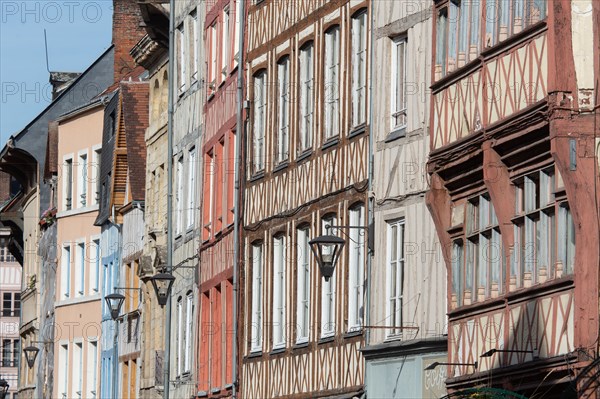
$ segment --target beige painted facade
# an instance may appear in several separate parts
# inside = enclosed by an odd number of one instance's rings
[[[16,398],[18,385],[19,365],[20,352],[19,335],[21,281],[21,267],[10,253],[7,248],[9,229],[2,229],[0,232],[0,293],[1,306],[0,315],[0,346],[1,344],[0,374],[1,378],[7,381],[9,385],[9,389],[7,399],[12,399]]]
[[[104,109],[100,102],[92,106],[64,117],[59,121],[58,140],[58,160],[59,164],[57,194],[57,252],[58,262],[55,310],[56,324],[54,367],[54,398],[95,398],[99,390],[99,347],[101,335],[101,303],[102,281],[100,271],[100,228],[94,225],[98,209],[98,201],[96,181],[102,137]]]

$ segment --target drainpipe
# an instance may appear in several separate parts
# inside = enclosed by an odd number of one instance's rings
[[[371,199],[371,195],[373,188],[374,165],[373,152],[373,89],[374,73],[373,68],[374,64],[373,59],[373,54],[375,46],[374,21],[373,1],[369,3],[370,23],[370,46],[369,69],[369,128],[368,173],[368,226],[374,226],[374,208],[375,202],[374,195]],[[374,254],[374,248],[370,248],[367,260],[366,298],[365,325],[371,326],[370,314],[371,298],[372,261]],[[365,328],[365,346],[370,345],[370,328]],[[365,377],[364,386],[365,395],[366,394],[369,381]],[[368,234],[375,234],[375,228],[368,228]],[[375,243],[374,237],[369,237],[368,240],[373,243]]]
[[[172,165],[173,153],[173,124],[174,102],[174,78],[175,74],[174,67],[174,44],[175,16],[175,0],[170,0],[169,25],[169,44],[168,57],[169,61],[168,72],[169,79],[168,90],[168,99],[167,150],[167,256],[167,266],[172,274],[172,241],[173,237],[172,228],[172,202],[173,180],[173,169]],[[170,377],[170,356],[171,314],[171,295],[169,295],[166,306],[165,334],[164,341],[165,348],[163,364],[164,373],[163,390],[163,399],[169,399]]]
[[[244,107],[243,109],[244,65],[245,59],[244,55],[245,19],[245,1],[236,1],[236,7],[241,7],[240,11],[235,13],[240,16],[241,20],[239,25],[238,40],[240,46],[239,50],[237,86],[236,144],[235,155],[235,180],[234,233],[233,298],[233,307],[232,311],[233,321],[233,343],[232,366],[232,397],[237,398],[238,380],[238,368],[237,366],[239,354],[238,337],[238,318],[239,296],[240,234],[240,228],[241,206],[244,202],[241,198],[243,194],[241,183],[242,176],[241,171],[242,164],[241,160],[242,152],[242,143],[246,141],[244,137],[245,129],[245,125],[243,117]]]

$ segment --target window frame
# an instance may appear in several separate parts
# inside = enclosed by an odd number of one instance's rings
[[[176,29],[178,37],[177,44],[177,51],[178,49],[177,59],[179,76],[178,85],[178,92],[181,96],[187,89],[187,84],[186,51],[186,40],[184,23],[182,21]]]
[[[308,343],[310,331],[311,274],[311,252],[309,243],[310,239],[310,226],[306,224],[299,226],[296,230],[297,250],[296,259],[297,263],[296,306],[296,344]]]
[[[406,87],[407,77],[407,67],[408,63],[406,57],[408,53],[407,49],[408,45],[408,35],[401,35],[392,39],[391,64],[391,78],[392,82],[391,87],[394,92],[390,96],[390,128],[392,132],[401,131],[406,132],[408,121],[407,91]],[[398,108],[398,94],[401,84],[403,108]],[[402,46],[402,56],[403,66],[399,63],[400,46]],[[402,67],[402,76],[400,79],[399,72]],[[403,119],[403,122],[397,123],[398,118]]]
[[[299,86],[299,95],[300,103],[298,136],[299,134],[298,147],[298,152],[302,153],[312,148],[314,139],[314,123],[315,111],[314,107],[315,97],[315,72],[314,41],[310,40],[300,47],[299,64],[298,68],[300,85]]]
[[[257,71],[253,76],[254,89],[253,94],[253,118],[254,122],[252,130],[252,176],[265,170],[266,156],[265,152],[266,140],[266,118],[268,110],[267,92],[268,90],[267,83],[268,75],[266,67]]]
[[[386,221],[386,278],[387,282],[386,287],[386,319],[389,320],[388,324],[390,328],[386,330],[386,339],[402,339],[403,335],[403,324],[404,288],[405,262],[405,254],[404,247],[406,231],[405,217]],[[395,226],[397,230],[396,237],[396,243],[393,242],[392,231]],[[394,304],[393,308],[400,312],[397,317],[392,310],[392,301]],[[395,259],[393,257],[392,245],[395,245],[396,253]],[[391,263],[395,263],[396,270],[391,270],[395,267]],[[393,285],[392,280],[395,280]]]
[[[275,151],[275,164],[277,165],[289,160],[290,122],[290,62],[290,57],[286,55],[281,57],[277,63],[278,95],[278,108],[277,131],[277,138]]]
[[[251,276],[251,293],[252,297],[251,308],[250,349],[250,353],[262,352],[263,340],[263,281],[263,270],[264,260],[263,256],[264,252],[264,246],[263,242],[256,242],[251,244],[250,263],[252,265]]]
[[[348,265],[348,311],[347,315],[348,325],[348,332],[362,331],[365,313],[359,314],[364,305],[364,268],[366,251],[365,247],[366,241],[365,239],[366,233],[363,229],[354,229],[349,229],[348,243],[349,247],[348,252],[349,256]],[[349,226],[365,226],[365,207],[363,203],[358,203],[349,208]]]
[[[356,12],[351,19],[352,59],[352,78],[351,115],[352,127],[360,126],[366,123],[368,102],[367,97],[367,91],[368,47],[367,33],[368,31],[368,10],[365,8]]]
[[[286,347],[286,301],[287,269],[286,238],[282,233],[273,237],[273,281],[272,324],[273,328],[272,337],[273,349],[280,349]]]
[[[339,136],[340,130],[340,120],[341,58],[341,30],[340,25],[333,25],[324,32],[323,93],[323,136],[323,141],[326,142]]]

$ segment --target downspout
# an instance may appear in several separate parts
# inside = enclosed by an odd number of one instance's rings
[[[233,321],[233,342],[232,365],[232,397],[237,398],[238,380],[238,359],[239,355],[238,336],[238,317],[239,295],[240,236],[240,218],[242,214],[240,207],[243,203],[242,197],[243,193],[241,186],[241,169],[242,143],[245,142],[245,127],[243,115],[244,110],[243,106],[244,68],[245,59],[244,54],[245,47],[244,43],[245,33],[245,1],[236,1],[236,7],[241,7],[240,11],[235,13],[240,16],[241,20],[239,25],[238,40],[239,45],[238,54],[237,98],[236,127],[235,174],[234,236],[233,295],[233,307],[232,311]]]
[[[373,55],[375,42],[374,27],[374,14],[372,9],[373,1],[369,3],[370,25],[370,34],[369,69],[369,127],[368,170],[368,234],[373,235],[375,231],[374,224],[374,211],[375,199],[372,193],[373,187],[374,166],[373,147],[373,81],[374,73],[373,68],[374,64],[373,59]],[[371,288],[372,266],[372,259],[374,255],[374,248],[369,248],[369,255],[367,258],[367,268],[366,291],[365,322],[366,326],[371,326],[370,314],[371,304]],[[365,328],[365,346],[370,345],[370,328]],[[367,373],[365,371],[364,392],[365,396],[368,389],[368,382],[366,378]],[[375,243],[374,237],[368,236],[369,243]]]
[[[167,230],[167,266],[172,274],[172,241],[173,237],[172,228],[172,202],[173,180],[173,169],[172,165],[173,153],[173,124],[174,102],[174,77],[175,73],[174,62],[174,41],[175,19],[175,0],[170,0],[169,23],[169,41],[168,58],[169,62],[168,71],[169,80],[168,89],[168,101],[167,144]],[[163,399],[169,399],[170,379],[170,356],[171,314],[171,294],[167,298],[165,321],[165,334],[164,341],[165,349],[163,363],[164,374],[163,389]]]

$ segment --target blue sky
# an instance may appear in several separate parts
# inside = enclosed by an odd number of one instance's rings
[[[49,75],[47,70],[44,40],[44,28],[47,34],[50,71],[82,72],[111,44],[112,12],[112,0],[57,1],[47,0],[0,0],[0,149],[11,135],[17,133],[48,105],[50,101]]]

